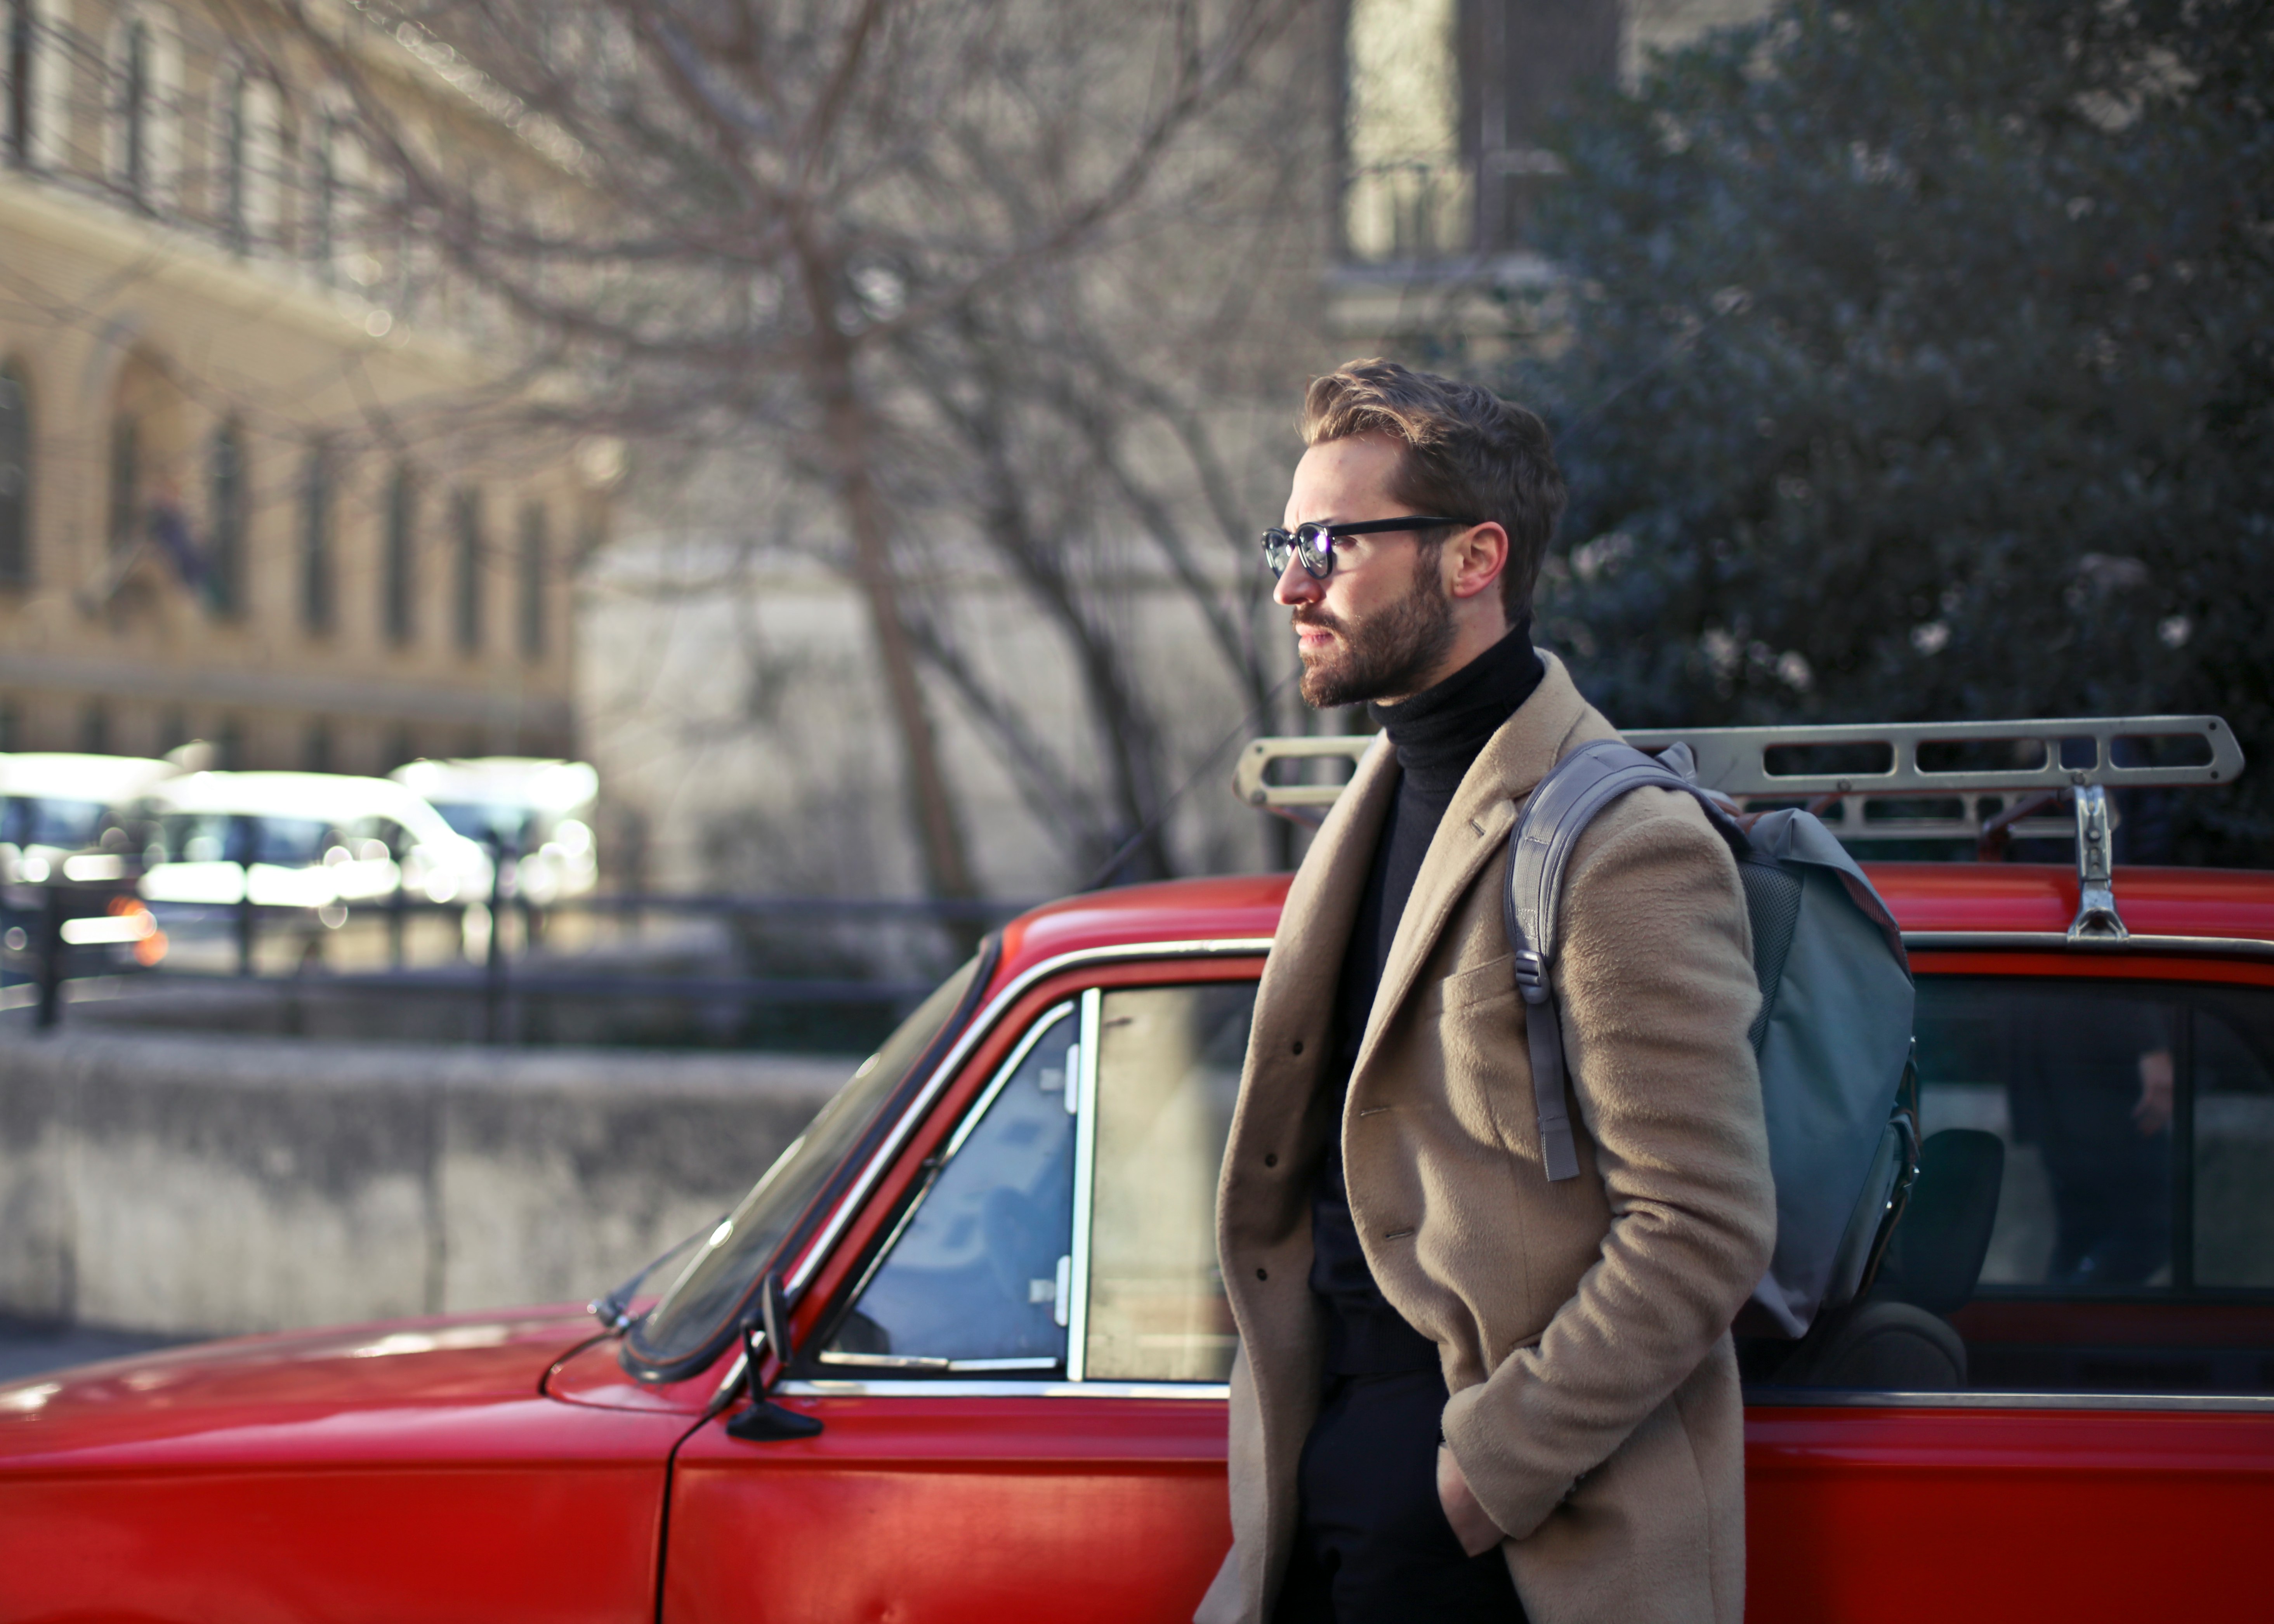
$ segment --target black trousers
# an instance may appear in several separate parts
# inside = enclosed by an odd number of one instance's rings
[[[1524,1613],[1499,1549],[1467,1557],[1445,1517],[1436,1488],[1436,1455],[1446,1392],[1439,1371],[1431,1369],[1381,1375],[1330,1376],[1299,1461],[1299,1527],[1273,1624],[1523,1624]]]

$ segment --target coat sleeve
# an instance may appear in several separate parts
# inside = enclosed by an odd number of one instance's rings
[[[1611,1216],[1599,1256],[1533,1346],[1516,1350],[1486,1380],[1455,1395],[1444,1411],[1444,1435],[1484,1510],[1512,1537],[1532,1534],[1584,1473],[1603,1462],[1701,1363],[1768,1266],[1776,1220],[1756,1062],[1747,1035],[1758,1001],[1743,890],[1728,849],[1685,796],[1645,789],[1609,808],[1582,839],[1566,881],[1554,978],[1579,1117],[1592,1139]]]

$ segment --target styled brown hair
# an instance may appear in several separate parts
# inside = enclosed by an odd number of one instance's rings
[[[1503,604],[1511,623],[1527,614],[1546,551],[1566,504],[1567,494],[1544,422],[1530,410],[1501,399],[1482,387],[1410,369],[1389,359],[1357,359],[1311,381],[1299,425],[1306,446],[1374,433],[1388,434],[1404,447],[1392,493],[1412,511],[1501,524],[1510,540],[1510,552],[1502,577]]]

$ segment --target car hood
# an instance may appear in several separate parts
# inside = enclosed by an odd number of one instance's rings
[[[579,1309],[561,1307],[501,1314],[425,1318],[212,1342],[73,1368],[0,1385],[0,1471],[62,1466],[244,1464],[287,1456],[403,1460],[472,1451],[490,1459],[516,1454],[516,1434],[541,1431],[543,1413],[564,1409],[540,1397],[545,1373],[595,1332]]]

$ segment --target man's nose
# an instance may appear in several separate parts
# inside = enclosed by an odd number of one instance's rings
[[[1291,557],[1287,565],[1277,578],[1273,594],[1275,602],[1284,607],[1292,607],[1320,601],[1325,594],[1325,584],[1305,570],[1298,559]]]

